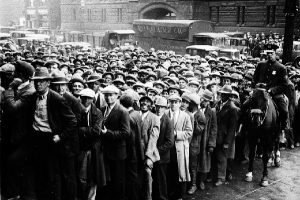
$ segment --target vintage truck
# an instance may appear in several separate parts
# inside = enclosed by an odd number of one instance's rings
[[[193,38],[194,34],[201,32],[210,32],[214,31],[214,26],[213,22],[202,20],[157,20],[143,19],[133,20],[133,30],[136,32],[134,37],[137,43],[137,45],[146,50],[153,48],[159,50],[165,50],[174,51],[178,54],[185,54],[186,50],[186,47],[193,44]]]

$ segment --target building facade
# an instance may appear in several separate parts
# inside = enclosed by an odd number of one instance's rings
[[[18,24],[24,25],[25,17],[25,10],[24,8],[25,4],[25,0],[0,0],[0,25],[3,26],[7,26],[20,25]]]
[[[268,32],[270,31],[282,33],[284,32],[285,17],[283,12],[284,8],[285,0],[238,0],[234,1],[224,0],[192,0],[104,0],[61,0],[61,10],[62,16],[61,18],[62,30],[67,31],[79,31],[88,33],[116,29],[132,29],[132,24],[133,20],[142,18],[151,19],[195,19],[210,20],[215,22],[215,31],[241,31],[254,33]],[[295,21],[296,29],[300,29],[300,13]]]
[[[60,28],[61,21],[60,8],[60,0],[25,0],[25,8],[26,22],[26,26],[29,28],[37,28],[44,27],[54,29]]]

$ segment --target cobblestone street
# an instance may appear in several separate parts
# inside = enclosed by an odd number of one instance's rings
[[[297,148],[293,150],[287,150],[281,151],[282,164],[280,168],[270,167],[269,170],[269,175],[270,185],[267,187],[260,187],[259,183],[262,175],[261,172],[262,163],[260,159],[255,159],[253,178],[253,183],[246,183],[243,179],[247,171],[247,164],[243,165],[235,165],[235,168],[233,176],[233,180],[228,184],[221,186],[217,188],[210,184],[206,184],[206,190],[202,191],[197,191],[193,197],[187,199],[194,200],[200,199],[203,200],[218,200],[222,199],[227,200],[235,199],[248,200],[299,200],[300,198],[300,148]]]

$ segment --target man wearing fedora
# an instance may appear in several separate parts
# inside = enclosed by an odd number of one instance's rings
[[[94,101],[95,104],[98,109],[104,108],[106,106],[106,102],[104,98],[104,96],[100,91],[100,82],[101,76],[99,74],[95,73],[89,76],[86,82],[89,88],[93,90],[96,93]]]
[[[150,200],[152,199],[152,174],[153,164],[160,159],[159,153],[157,147],[157,141],[159,136],[160,126],[160,122],[158,117],[154,114],[151,111],[153,104],[153,100],[147,96],[143,96],[140,100],[140,114],[142,118],[141,131],[142,139],[141,137],[142,146],[142,150],[144,158],[143,181],[143,199]]]
[[[74,138],[73,136],[74,141],[73,141],[75,153],[73,156],[65,157],[65,158],[61,160],[62,164],[61,167],[63,175],[62,178],[63,194],[65,199],[75,199],[76,197],[77,186],[76,181],[75,172],[74,174],[75,169],[74,162],[75,162],[75,158],[77,154],[79,151],[79,146],[78,125],[74,131]],[[82,114],[84,109],[83,108],[83,107],[80,103],[79,99],[75,98],[71,93],[69,93],[67,88],[68,81],[65,77],[63,73],[62,72],[60,73],[56,73],[52,75],[51,84],[51,88],[65,99],[68,106],[70,107],[76,118],[78,123],[81,121]]]
[[[30,101],[24,102],[22,106],[29,106],[30,110],[27,117],[30,118],[31,132],[26,141],[19,150],[17,154],[9,160],[11,170],[17,172],[19,166],[27,165],[28,183],[38,192],[32,191],[31,198],[54,199],[61,199],[62,194],[60,168],[61,170],[60,159],[64,157],[74,156],[75,152],[73,140],[74,134],[73,132],[77,124],[76,118],[71,109],[66,103],[64,98],[49,88],[51,77],[46,67],[42,67],[37,69],[32,80],[33,80],[36,91],[31,97]],[[35,177],[39,177],[39,179],[35,179]]]
[[[200,110],[204,113],[205,117],[205,125],[204,130],[202,135],[201,133],[200,146],[200,153],[199,151],[197,170],[200,174],[199,176],[200,182],[199,186],[202,191],[205,187],[204,181],[207,179],[207,176],[211,169],[211,160],[212,154],[216,146],[217,128],[217,121],[216,110],[210,106],[211,102],[214,101],[213,94],[212,92],[206,89],[200,98]]]
[[[224,85],[220,91],[221,100],[217,104],[216,108],[217,114],[217,127],[218,127],[216,143],[216,150],[218,163],[217,166],[217,177],[218,179],[214,186],[219,186],[225,183],[225,177],[229,177],[229,174],[226,174],[227,164],[227,160],[229,156],[229,149],[233,148],[232,146],[234,143],[235,137],[235,133],[237,128],[238,120],[238,109],[230,98],[232,94],[232,89],[230,85]]]
[[[110,182],[106,185],[108,185],[109,195],[111,200],[122,200],[126,198],[125,189],[125,159],[127,158],[126,141],[130,135],[130,119],[128,111],[121,105],[117,102],[120,90],[111,84],[103,89],[102,93],[104,94],[107,106],[101,109],[102,113],[104,113],[103,125],[100,132],[103,139],[104,149],[104,153],[110,173]]]
[[[160,96],[156,98],[155,104],[156,114],[160,119],[160,130],[159,137],[157,143],[157,147],[159,152],[160,158],[159,162],[154,163],[152,177],[153,175],[153,200],[168,200],[167,181],[167,165],[170,160],[170,150],[174,144],[174,127],[171,121],[166,112],[168,105],[167,99]]]

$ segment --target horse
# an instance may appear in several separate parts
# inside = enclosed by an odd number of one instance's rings
[[[247,125],[249,129],[248,131],[249,151],[249,161],[248,172],[246,175],[245,181],[250,182],[252,181],[253,177],[252,173],[256,147],[259,141],[262,149],[263,172],[263,176],[261,180],[260,185],[264,187],[268,186],[268,164],[269,158],[275,157],[274,162],[275,166],[278,167],[280,166],[279,137],[280,128],[279,124],[278,113],[275,104],[270,96],[265,89],[261,88],[255,88],[251,97],[249,101],[245,104],[248,108],[246,112],[248,116]],[[271,156],[274,151],[276,155]]]

